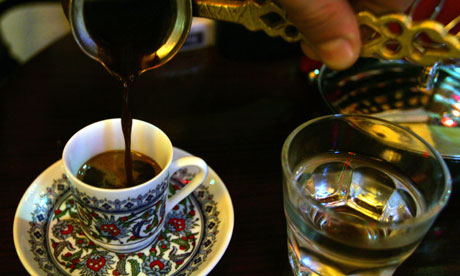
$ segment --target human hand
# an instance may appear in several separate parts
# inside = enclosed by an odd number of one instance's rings
[[[301,42],[302,51],[309,57],[322,62],[331,69],[342,70],[347,68],[354,64],[359,56],[361,45],[361,39],[355,13],[362,10],[367,10],[379,14],[390,12],[401,12],[408,8],[413,0],[306,0],[279,0],[285,9],[290,19],[304,36],[305,40]]]

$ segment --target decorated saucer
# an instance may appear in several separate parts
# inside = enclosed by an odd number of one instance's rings
[[[109,251],[92,243],[84,234],[77,219],[75,203],[69,189],[69,182],[65,176],[62,161],[57,161],[36,178],[22,197],[16,212],[14,223],[14,240],[17,253],[24,266],[31,275],[70,275],[99,276],[113,275],[152,276],[164,276],[168,275],[187,276],[207,275],[222,257],[231,239],[234,222],[233,206],[227,188],[217,174],[210,168],[207,178],[197,190],[174,208],[167,216],[164,229],[152,244],[140,251],[122,254]],[[173,191],[188,183],[195,176],[194,168],[189,167],[176,173],[170,180],[169,189]],[[174,158],[191,155],[182,150],[174,148]]]

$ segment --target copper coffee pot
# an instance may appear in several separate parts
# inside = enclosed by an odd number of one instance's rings
[[[410,15],[399,13],[376,16],[366,10],[356,15],[360,26],[369,29],[375,33],[369,39],[363,43],[361,57],[378,57],[385,60],[407,60],[413,63],[425,66],[431,66],[441,61],[447,61],[453,59],[460,59],[460,34],[454,35],[448,32],[460,22],[460,15],[446,26],[431,19],[413,22]],[[157,53],[160,58],[160,65],[168,61],[179,51],[186,39],[191,25],[193,16],[201,17],[240,24],[252,31],[263,30],[270,36],[278,36],[289,42],[297,42],[303,39],[302,35],[288,17],[285,11],[279,3],[274,0],[259,1],[255,0],[238,1],[232,0],[169,0],[177,2],[177,13],[175,25],[166,43]],[[84,23],[82,18],[76,15],[80,12],[83,6],[83,0],[62,0],[64,11],[68,16],[75,39],[86,54],[98,61],[96,45],[92,44],[90,39],[84,29]],[[424,38],[428,37],[430,41],[428,46],[426,40],[419,39],[422,33]],[[393,31],[390,27],[395,25],[399,28],[398,32]]]

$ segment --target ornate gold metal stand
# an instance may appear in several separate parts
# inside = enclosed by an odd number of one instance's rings
[[[358,21],[361,26],[365,26],[372,29],[375,33],[375,38],[364,43],[362,49],[361,56],[366,57],[377,57],[387,60],[406,60],[421,65],[430,66],[442,61],[448,61],[452,59],[460,59],[460,43],[459,36],[449,34],[449,27],[433,20],[425,20],[418,22],[413,22],[409,15],[401,14],[391,14],[377,17],[368,11],[358,13]]]

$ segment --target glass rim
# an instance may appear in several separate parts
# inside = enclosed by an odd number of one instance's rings
[[[390,125],[411,135],[424,144],[431,154],[435,157],[442,169],[444,177],[444,187],[442,193],[437,202],[433,207],[429,208],[419,216],[414,217],[398,222],[387,222],[375,221],[372,227],[385,227],[398,228],[410,225],[414,225],[426,222],[438,215],[447,203],[450,197],[452,186],[451,176],[448,168],[443,158],[437,150],[421,137],[411,130],[386,120],[368,115],[354,114],[331,114],[328,115],[317,117],[301,124],[290,133],[282,146],[281,157],[282,168],[284,176],[289,180],[293,179],[294,173],[288,165],[288,150],[293,140],[300,131],[309,126],[320,121],[333,120],[344,118],[360,118],[368,120],[380,122],[387,125]],[[339,220],[368,227],[364,221],[359,223],[347,219],[321,204],[321,202],[310,196],[305,198],[312,203],[315,207]],[[289,185],[287,183],[282,185]]]

